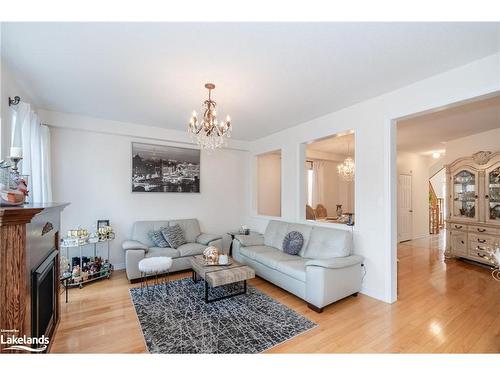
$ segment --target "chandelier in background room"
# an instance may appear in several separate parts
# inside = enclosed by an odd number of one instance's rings
[[[342,162],[342,163],[337,166],[337,170],[342,179],[346,181],[353,181],[355,176],[355,163],[353,159],[349,156]],[[348,143],[347,150],[347,155],[349,155],[349,145]]]
[[[230,136],[231,130],[231,124],[230,115],[227,116],[225,121],[219,120],[217,119],[216,106],[216,102],[211,99],[211,91],[215,89],[215,85],[211,83],[206,83],[204,87],[208,89],[208,99],[204,101],[204,111],[202,120],[198,119],[196,111],[193,111],[188,127],[188,131],[195,142],[203,149],[213,150],[222,147]]]

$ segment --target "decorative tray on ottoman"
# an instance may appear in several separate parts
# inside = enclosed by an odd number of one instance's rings
[[[221,264],[213,262],[204,261],[203,264],[205,266],[228,266],[232,265],[233,262],[230,260],[229,259],[228,263],[224,264]]]

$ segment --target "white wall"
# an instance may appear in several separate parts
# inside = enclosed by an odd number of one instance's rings
[[[467,137],[456,139],[447,143],[446,146],[446,154],[441,162],[448,164],[460,157],[469,156],[478,151],[491,151],[493,152],[500,151],[500,117],[499,120],[499,128],[480,133]]]
[[[500,54],[496,54],[442,74],[420,81],[408,86],[257,140],[251,144],[251,151],[253,155],[282,148],[282,164],[283,198],[282,215],[284,220],[297,222],[305,219],[304,167],[305,153],[305,142],[353,129],[356,135],[356,168],[355,201],[356,223],[354,230],[355,251],[359,254],[364,255],[367,272],[361,292],[388,302],[396,301],[396,178],[397,174],[394,120],[406,116],[500,90]],[[269,219],[257,216],[251,211],[247,219],[248,224],[263,231]],[[253,199],[254,192],[248,199]]]
[[[431,161],[430,157],[407,152],[398,152],[397,159],[397,166],[398,174],[408,174],[412,176],[412,208],[413,212],[412,225],[412,239],[425,237],[429,235],[429,168]]]
[[[8,97],[14,98],[16,96],[20,96],[21,100],[30,104],[32,109],[36,110],[31,97],[27,92],[22,89],[8,65],[3,60],[1,63],[1,99],[1,121],[0,144],[0,159],[7,159],[10,153],[11,131],[11,123],[12,109],[8,104]]]
[[[275,152],[257,156],[257,211],[260,215],[280,217],[281,215],[281,154]]]
[[[445,155],[436,161],[429,170],[431,176],[441,169],[444,165],[449,164],[458,158],[471,155],[479,151],[491,151],[493,152],[500,151],[500,117],[499,120],[499,128],[457,139],[447,142],[445,147],[446,151]]]
[[[200,220],[202,230],[214,233],[224,233],[229,230],[237,229],[244,221],[248,191],[248,152],[235,149],[222,149],[211,154],[201,153],[201,193],[131,193],[131,142],[135,141],[175,145],[183,147],[195,147],[191,144],[167,142],[168,137],[150,138],[145,139],[133,135],[111,133],[117,124],[114,122],[46,111],[41,111],[43,122],[51,125],[53,188],[54,201],[71,203],[64,211],[62,217],[62,230],[79,227],[92,229],[98,219],[108,219],[116,232],[116,240],[112,243],[111,262],[123,267],[124,256],[120,243],[129,236],[133,221],[140,220],[190,218],[194,217]],[[123,129],[127,129],[132,133],[138,132],[144,135],[162,131],[143,126],[123,124]],[[182,132],[173,133],[165,130],[165,133],[178,140],[187,141],[187,135]],[[76,125],[89,129],[98,127],[100,131],[71,129]]]

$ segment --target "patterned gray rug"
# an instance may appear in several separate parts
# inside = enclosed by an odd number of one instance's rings
[[[203,282],[194,283],[190,277],[169,282],[166,291],[164,285],[141,295],[141,288],[131,288],[130,292],[149,352],[165,354],[184,353],[259,353],[311,329],[318,325],[249,285],[247,294],[207,304],[203,300],[204,292]],[[211,290],[211,299],[223,293],[234,293],[234,287],[222,287]]]

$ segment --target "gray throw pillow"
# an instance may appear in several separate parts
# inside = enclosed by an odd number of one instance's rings
[[[171,226],[164,228],[163,228],[162,232],[163,236],[168,242],[171,248],[177,249],[180,246],[188,242],[186,240],[184,234],[184,233],[180,225],[176,224],[176,225]]]
[[[148,232],[148,235],[150,239],[156,247],[158,247],[165,248],[169,246],[168,242],[167,242],[162,233],[163,228],[158,229],[160,230],[152,230]]]
[[[291,231],[284,237],[283,244],[283,251],[288,254],[293,255],[297,255],[301,251],[304,241],[303,235],[300,232],[296,231]]]

